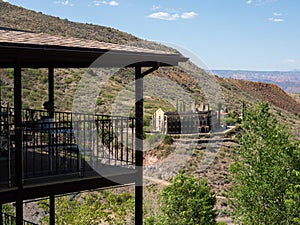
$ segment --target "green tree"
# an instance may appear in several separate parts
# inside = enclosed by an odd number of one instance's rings
[[[295,170],[293,171],[296,179],[296,182],[290,185],[287,191],[286,203],[289,217],[292,222],[292,224],[300,224],[300,172]]]
[[[244,118],[242,126],[243,130],[240,139],[240,144],[235,161],[231,167],[233,185],[231,194],[233,198],[233,202],[235,218],[244,224],[289,224],[289,220],[287,216],[287,208],[285,203],[286,191],[292,179],[292,172],[295,160],[293,155],[297,149],[285,127],[281,125],[273,118],[269,112],[269,107],[267,103],[260,103],[252,110],[245,110],[244,114]]]
[[[172,182],[172,184],[164,188],[161,192],[159,198],[159,211],[157,216],[149,218],[148,217],[144,224],[166,225],[187,225],[204,224],[208,225],[212,224],[216,224],[216,213],[214,207],[216,200],[215,196],[210,192],[210,189],[205,179],[199,180],[195,178],[190,176],[186,176],[182,173],[179,173]]]

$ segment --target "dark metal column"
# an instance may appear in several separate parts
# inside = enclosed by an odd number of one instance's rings
[[[48,115],[50,118],[54,118],[54,69],[55,68],[51,67],[49,68],[48,69],[48,102],[44,105],[47,111],[48,111]],[[54,149],[51,147],[50,146],[48,154],[49,164],[49,173],[51,174],[53,170],[52,166],[53,162]],[[49,134],[49,145],[51,146],[53,145],[54,135],[55,134]]]
[[[49,115],[52,119],[54,116],[54,68],[52,67],[48,69],[48,102],[50,106],[53,106],[52,111],[49,111]]]
[[[50,205],[50,225],[55,225],[55,197],[54,195],[50,195],[49,197]]]
[[[2,207],[2,203],[0,203],[0,225],[4,224],[3,223],[3,213],[2,215],[3,211],[2,213],[3,208]]]
[[[136,141],[135,139],[136,149],[136,160],[137,176],[135,186],[135,225],[143,225],[143,77],[141,71],[141,66],[136,66],[135,69],[135,99],[136,97],[135,106],[135,114],[136,118],[135,133]]]
[[[16,176],[15,174],[15,179],[16,187],[18,188],[17,192],[16,201],[16,224],[18,225],[22,225],[23,223],[23,171],[22,148],[22,94],[21,69],[20,65],[14,68],[14,103],[15,113],[14,111],[15,117],[15,170]]]

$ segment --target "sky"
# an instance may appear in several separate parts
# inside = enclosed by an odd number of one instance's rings
[[[7,2],[33,10],[72,21],[108,26],[134,35],[147,40],[165,43],[176,46],[198,57],[208,69],[213,70],[217,69],[285,71],[300,69],[300,0],[294,0],[34,0],[6,0]]]

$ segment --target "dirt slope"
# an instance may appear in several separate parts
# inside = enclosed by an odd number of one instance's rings
[[[242,80],[226,78],[216,78],[220,85],[225,88],[230,90],[237,95],[240,93],[240,97],[244,96],[243,95],[248,97],[248,100],[261,101],[268,102],[272,105],[281,109],[287,111],[291,113],[296,114],[300,113],[300,103],[293,98],[276,85],[267,83],[247,81],[248,80]]]

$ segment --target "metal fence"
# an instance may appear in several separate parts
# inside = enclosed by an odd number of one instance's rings
[[[69,112],[54,112],[53,117],[49,117],[47,111],[26,109],[22,110],[22,137],[15,137],[14,112],[14,108],[2,107],[0,114],[0,153],[1,167],[0,184],[6,182],[8,186],[14,186],[15,169],[15,152],[14,143],[17,138],[22,138],[23,168],[23,176],[24,180],[32,178],[65,174],[76,173],[80,176],[84,176],[85,171],[93,170],[93,164],[98,163],[113,166],[133,167],[135,163],[134,140],[134,127],[135,119],[130,117],[123,117],[102,115],[76,114]]]

